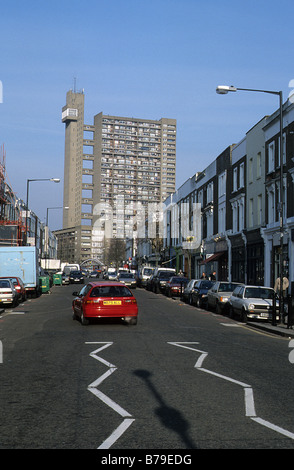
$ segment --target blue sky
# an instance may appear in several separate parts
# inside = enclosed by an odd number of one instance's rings
[[[1,51],[0,79],[3,86],[3,101],[0,105],[0,145],[5,144],[7,178],[17,196],[26,200],[26,179],[60,177],[63,183],[36,182],[30,184],[30,205],[41,220],[45,220],[47,207],[63,206],[64,126],[61,121],[61,108],[65,105],[66,93],[73,85],[76,76],[76,88],[85,90],[85,122],[91,124],[96,113],[154,119],[165,117],[177,119],[177,188],[196,172],[204,169],[229,145],[242,139],[245,133],[265,115],[274,112],[278,106],[278,97],[269,94],[240,92],[222,96],[215,93],[216,86],[220,84],[234,85],[238,87],[283,90],[284,102],[290,93],[289,82],[294,79],[293,50],[293,1],[287,0],[274,1],[182,0],[89,0],[11,1],[1,5],[0,23]],[[49,224],[52,229],[62,228],[61,210],[52,210],[49,214]]]

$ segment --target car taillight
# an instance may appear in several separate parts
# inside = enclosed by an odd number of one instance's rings
[[[136,299],[125,299],[125,303],[129,303],[136,304],[137,303]]]

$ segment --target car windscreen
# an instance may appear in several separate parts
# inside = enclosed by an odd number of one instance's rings
[[[129,278],[134,279],[134,275],[130,273],[122,273],[119,275],[119,279],[124,279]]]
[[[220,283],[218,291],[221,292],[231,292],[236,288],[238,284],[234,283]]]
[[[273,298],[274,294],[274,291],[271,289],[264,288],[258,287],[250,287],[245,289],[244,298],[252,298],[269,299]]]
[[[179,284],[183,283],[181,284],[186,284],[188,283],[188,279],[181,277],[173,277],[170,279],[171,283]]]
[[[144,268],[143,273],[143,275],[151,275],[153,271],[153,269],[151,268]]]
[[[133,296],[131,292],[127,287],[122,285],[123,286],[100,286],[94,287],[90,293],[90,297],[128,297]]]
[[[203,282],[202,280],[199,287],[202,289],[210,289],[212,287],[213,283],[212,281],[208,281],[204,280]]]
[[[170,279],[173,275],[175,273],[169,272],[160,272],[158,277],[160,278],[158,279],[162,279],[165,280]]]

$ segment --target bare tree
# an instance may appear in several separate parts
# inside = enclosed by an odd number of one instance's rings
[[[105,249],[105,260],[108,267],[111,263],[118,267],[125,258],[126,250],[126,244],[124,240],[113,238],[107,240],[107,243]]]

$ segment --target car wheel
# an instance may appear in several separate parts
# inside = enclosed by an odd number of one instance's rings
[[[245,310],[243,309],[242,308],[241,320],[242,322],[247,323],[247,314]]]
[[[189,295],[189,304],[192,305],[193,305],[193,300],[192,295]]]
[[[85,317],[82,311],[81,318],[81,324],[85,326],[89,324],[89,320],[86,318]]]
[[[217,314],[221,314],[222,312],[221,313],[221,308],[219,303],[217,303],[216,306],[216,312]]]
[[[230,306],[229,309],[229,318],[233,319],[234,317],[234,310],[232,306]]]
[[[201,303],[199,297],[198,297],[196,301],[196,306],[197,308],[201,308]]]

